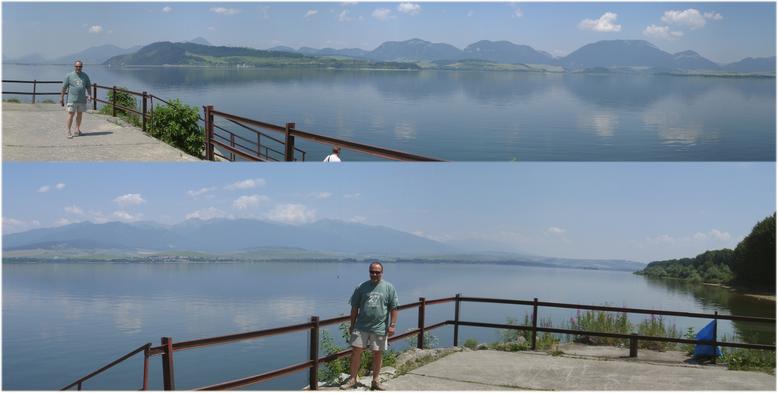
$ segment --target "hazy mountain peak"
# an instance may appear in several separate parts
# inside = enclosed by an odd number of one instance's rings
[[[202,37],[197,37],[194,39],[187,42],[191,43],[195,43],[197,44],[211,46],[212,44],[204,38]]]

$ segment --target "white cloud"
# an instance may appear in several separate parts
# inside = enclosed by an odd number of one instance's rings
[[[304,18],[308,18],[317,14],[318,12],[318,10],[308,10],[304,16]]]
[[[667,234],[663,234],[652,238],[646,238],[647,242],[655,244],[672,244],[676,242],[676,239]]]
[[[598,20],[585,19],[580,22],[578,26],[580,30],[590,30],[598,32],[617,32],[621,30],[621,25],[616,24],[616,20],[618,17],[617,13],[605,12]]]
[[[242,196],[234,200],[232,206],[237,209],[241,210],[250,208],[251,207],[257,207],[260,203],[269,201],[270,199],[269,197],[255,194],[255,195],[246,196]]]
[[[143,214],[138,214],[134,215],[128,212],[121,210],[117,211],[114,211],[112,214],[113,217],[119,219],[119,220],[132,221],[139,219],[142,215]]]
[[[684,35],[682,31],[671,31],[669,26],[657,26],[652,24],[646,27],[643,32],[643,35],[656,38],[668,40],[674,40]]]
[[[665,11],[664,15],[661,18],[662,22],[669,24],[683,26],[687,27],[693,30],[701,28],[705,26],[706,22],[706,17],[696,9],[688,9],[683,11],[677,10],[673,10]],[[719,20],[721,16],[717,14],[711,14],[711,18],[715,18],[718,15]]]
[[[68,225],[74,222],[66,218],[61,218],[56,221],[55,220],[54,226],[63,226]]]
[[[512,11],[511,16],[511,17],[515,18],[519,18],[523,17],[523,12],[520,8],[516,8]]]
[[[699,232],[697,232],[691,237],[695,240],[705,240],[707,239],[707,235],[703,233]]]
[[[99,25],[94,25],[90,27],[89,26],[88,32],[94,34],[98,34],[102,32],[103,31],[103,27]]]
[[[714,239],[722,241],[727,241],[731,239],[731,235],[729,233],[720,231],[716,229],[711,229],[710,234]]]
[[[141,194],[136,193],[132,194],[127,194],[114,198],[113,202],[117,203],[119,206],[124,207],[132,205],[137,205],[147,202],[142,198]]]
[[[19,232],[34,228],[40,226],[40,222],[38,220],[34,220],[28,221],[11,218],[2,217],[2,228],[4,233]]]
[[[261,187],[266,185],[266,181],[263,179],[248,179],[240,181],[230,184],[226,188],[230,190],[241,189],[249,189],[257,187]]]
[[[205,187],[198,190],[189,190],[187,191],[187,195],[194,198],[197,198],[204,195],[209,193],[215,190],[215,187]]]
[[[63,183],[57,183],[55,186],[55,188],[59,190],[64,189],[66,185]]]
[[[80,207],[73,205],[72,206],[68,206],[64,208],[65,212],[72,214],[76,214],[79,215],[84,213],[82,209]]]
[[[702,15],[707,19],[714,20],[722,20],[723,18],[724,17],[720,14],[715,12],[706,12]]]
[[[211,26],[210,25],[207,29],[210,31],[215,31],[216,29],[215,27]]]
[[[358,223],[362,223],[366,222],[367,218],[362,216],[354,216],[348,220],[349,222]]]
[[[165,6],[164,8],[163,6],[162,12],[167,13],[171,12],[174,9],[170,6]]]
[[[386,20],[392,17],[391,12],[391,10],[386,8],[378,8],[380,9],[375,9],[372,13],[373,17],[379,20]]]
[[[210,11],[220,15],[229,16],[234,15],[240,12],[240,10],[232,8],[218,7],[211,7]]]
[[[207,207],[209,208],[202,209],[189,213],[185,215],[185,219],[193,219],[208,220],[216,218],[228,217],[225,212],[214,207]]]
[[[401,12],[411,15],[416,15],[420,13],[421,11],[421,6],[417,4],[413,3],[400,3],[397,8],[398,11]]]
[[[348,10],[344,10],[338,14],[337,19],[340,22],[349,22],[353,20],[353,18],[349,16],[349,12]]]
[[[42,193],[48,192],[51,188],[49,187],[51,186],[45,185],[39,188],[37,192]]]
[[[268,218],[272,220],[292,224],[301,224],[315,221],[316,217],[316,211],[300,204],[282,204],[276,206],[273,210],[268,213]]]
[[[361,197],[361,193],[352,193],[350,194],[344,194],[344,198],[349,199],[358,199]]]
[[[313,198],[320,199],[325,199],[330,198],[333,194],[330,192],[319,192],[311,195]]]
[[[547,227],[546,233],[552,235],[557,236],[561,236],[565,234],[567,230],[557,227],[553,226],[548,228]]]

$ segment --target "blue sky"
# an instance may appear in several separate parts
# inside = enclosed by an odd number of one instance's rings
[[[350,163],[336,165],[306,164],[230,164],[22,163],[4,163],[3,230],[8,233],[81,221],[152,221],[175,224],[189,218],[244,217],[298,224],[327,218],[386,226],[459,246],[577,258],[617,258],[643,261],[690,256],[706,250],[735,246],[757,222],[775,211],[775,163],[448,163],[444,164]]]
[[[775,56],[775,2],[751,3],[675,3],[665,2],[643,3],[506,3],[439,2],[395,3],[364,2],[268,3],[181,3],[177,2],[107,3],[4,3],[3,7],[3,54],[12,58],[39,52],[46,57],[63,56],[96,45],[113,44],[124,48],[159,41],[185,41],[200,36],[217,45],[242,46],[264,49],[279,45],[340,48],[353,47],[372,50],[383,42],[419,38],[434,42],[446,42],[462,48],[479,40],[506,40],[519,44],[525,44],[558,56],[568,54],[586,44],[606,39],[644,39],[669,52],[694,50],[716,62],[732,62],[747,57]]]

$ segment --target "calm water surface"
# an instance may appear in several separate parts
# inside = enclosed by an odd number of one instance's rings
[[[3,389],[55,390],[148,341],[158,346],[160,337],[169,336],[178,341],[242,332],[305,322],[314,314],[326,319],[348,313],[347,301],[356,285],[367,279],[367,265],[350,263],[181,263],[159,264],[53,263],[3,265]],[[462,295],[549,301],[659,309],[775,317],[775,303],[742,296],[721,288],[652,280],[622,272],[538,268],[514,266],[441,264],[387,264],[385,278],[396,286],[402,304],[417,301],[419,297],[434,298]],[[196,349],[175,353],[175,373],[177,389],[194,388],[259,373],[305,361],[308,353],[307,333],[303,332],[202,349]],[[84,385],[88,389],[140,388],[142,373],[142,355]],[[463,303],[462,320],[504,323],[508,317],[521,319],[532,311],[530,307]],[[755,342],[774,342],[775,327],[720,323],[719,335]],[[304,372],[255,386],[251,389],[298,389],[308,383]],[[499,336],[495,329],[465,328],[460,330],[460,339],[475,338],[482,342],[496,341]],[[453,304],[429,306],[426,320],[429,324],[453,318]],[[540,309],[539,317],[553,319],[555,326],[575,315],[575,310]],[[411,310],[401,312],[398,328],[400,332],[416,327],[417,314]],[[702,327],[707,321],[685,318],[670,319],[680,331]],[[161,389],[161,365],[157,356],[150,365],[151,388]],[[441,345],[451,345],[453,328],[447,326],[434,331]],[[395,343],[394,349],[403,349],[407,343]],[[331,335],[339,337],[336,327],[329,328]],[[633,323],[643,319],[635,316]]]
[[[538,161],[555,160],[588,161],[775,161],[775,78],[724,78],[633,75],[549,74],[501,72],[285,70],[193,68],[144,68],[122,69],[88,65],[86,71],[96,84],[124,86],[136,91],[147,91],[164,98],[178,98],[198,108],[209,104],[219,110],[280,125],[295,121],[298,129],[454,161]],[[8,64],[3,66],[3,79],[60,80],[71,66],[24,66]],[[322,160],[328,147],[297,141],[309,160]],[[345,160],[362,160],[371,158],[345,151]],[[3,84],[4,90],[20,89],[20,84]],[[219,123],[237,132],[242,131],[226,123]]]

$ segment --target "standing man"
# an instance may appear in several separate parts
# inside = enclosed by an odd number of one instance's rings
[[[332,154],[326,156],[323,162],[340,162],[342,161],[339,155],[341,148],[337,146],[333,146],[332,150]]]
[[[379,383],[379,377],[382,361],[382,353],[387,349],[388,337],[394,335],[396,327],[398,312],[398,299],[395,289],[392,284],[382,279],[383,273],[383,265],[377,261],[373,261],[369,266],[370,280],[366,281],[356,288],[350,300],[351,307],[350,320],[350,344],[352,348],[351,363],[351,376],[349,380],[341,389],[354,389],[357,385],[357,379],[363,350],[367,348],[373,353],[371,390],[385,390]]]
[[[74,114],[76,115],[76,125],[77,129],[75,135],[80,137],[81,133],[80,127],[83,113],[86,111],[87,103],[87,98],[92,99],[90,92],[91,82],[87,74],[82,72],[83,64],[81,60],[77,60],[74,64],[74,71],[67,74],[63,82],[60,97],[60,105],[65,106],[64,95],[67,91],[68,96],[67,103],[67,126],[68,130],[67,134],[67,138],[72,139],[73,135],[71,132],[72,123]]]

